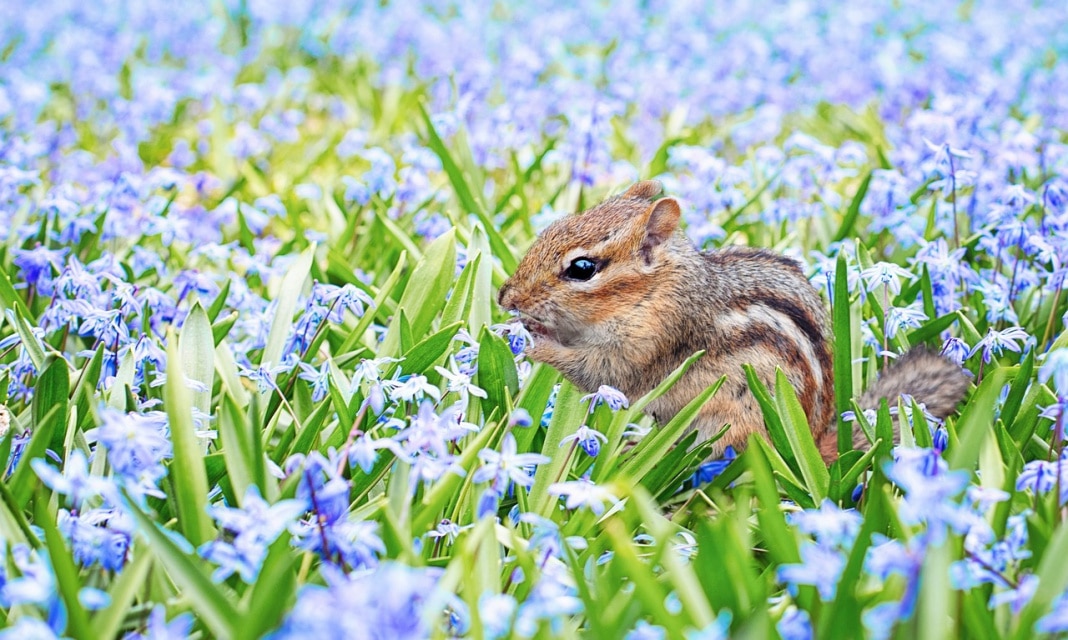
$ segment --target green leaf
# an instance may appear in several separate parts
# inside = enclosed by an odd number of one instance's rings
[[[46,416],[52,413],[53,409],[59,409],[58,413],[53,415],[56,425],[52,429],[52,437],[48,445],[61,457],[65,456],[62,445],[65,439],[65,434],[62,430],[66,423],[69,409],[70,379],[70,374],[67,362],[64,358],[58,358],[53,360],[39,377],[34,388],[34,397],[31,403],[33,411],[35,431],[42,428]]]
[[[261,495],[266,495],[265,489],[261,484],[255,470],[257,466],[253,458],[255,450],[259,447],[260,439],[254,435],[252,426],[233,398],[227,393],[223,393],[221,400],[217,419],[220,442],[229,479],[234,490],[237,506],[241,506],[246,488],[251,485],[259,486]]]
[[[175,502],[180,532],[195,545],[199,545],[213,538],[213,529],[206,513],[208,485],[204,463],[204,450],[198,442],[192,416],[192,395],[181,375],[185,368],[175,337],[172,333],[168,338],[167,356],[169,373],[164,386],[164,405],[168,417],[173,453],[173,457],[169,466],[169,476],[173,488],[170,497]]]
[[[266,343],[260,359],[260,364],[276,366],[281,362],[284,346],[297,311],[298,301],[310,273],[316,247],[312,244],[304,250],[287,270],[278,290],[277,303]]]
[[[457,163],[436,131],[429,113],[424,105],[420,104],[420,110],[427,133],[428,145],[438,156],[456,194],[465,215],[473,213],[478,217],[487,233],[494,254],[507,272],[513,273],[518,263],[514,251],[498,232],[492,219],[476,197],[475,192]]]
[[[207,316],[209,323],[214,323],[217,319],[223,308],[225,307],[232,282],[231,278],[227,278],[224,283],[207,312]]]
[[[150,569],[153,564],[153,555],[149,553],[137,553],[116,577],[107,591],[111,601],[109,605],[92,616],[90,624],[96,638],[113,638],[118,637],[122,625],[135,599],[138,590],[143,588]]]
[[[1005,382],[1006,370],[1002,368],[995,368],[986,372],[984,379],[962,412],[961,419],[955,424],[959,440],[949,453],[948,461],[951,468],[957,469],[974,470],[978,462],[980,451],[984,441],[992,436],[994,409]]]
[[[451,286],[455,268],[455,231],[451,229],[432,242],[414,269],[403,292],[398,308],[406,315],[413,337],[426,335],[434,318],[444,306],[447,293]],[[379,350],[379,355],[395,355],[400,351],[401,341],[399,317],[397,313]]]
[[[869,188],[873,175],[873,171],[869,170],[861,182],[847,210],[840,227],[831,241],[833,243],[840,242],[851,235],[858,219],[860,208]]]
[[[460,321],[467,317],[472,298],[475,281],[475,274],[478,270],[483,255],[477,254],[469,257],[459,277],[454,285],[450,296],[441,314],[441,323],[448,324]]]
[[[386,376],[392,375],[398,366],[405,374],[421,374],[427,372],[445,354],[463,323],[455,322],[424,338],[413,346],[405,353],[401,362],[389,367]]]
[[[935,318],[908,333],[907,341],[910,346],[916,346],[938,336],[956,322],[959,317],[957,314],[951,314]]]
[[[68,622],[67,632],[74,638],[93,638],[97,637],[90,628],[88,614],[78,599],[81,586],[76,565],[56,525],[56,517],[47,507],[48,502],[42,492],[35,501],[36,505],[35,523],[43,529],[48,552],[59,593],[66,607]]]
[[[25,447],[17,465],[10,479],[6,484],[11,490],[12,495],[19,509],[26,508],[34,488],[39,482],[30,466],[31,461],[38,458],[43,458],[53,438],[57,425],[62,424],[63,406],[53,406],[36,427],[29,442]]]
[[[518,377],[514,357],[508,344],[504,339],[484,327],[479,339],[478,366],[477,378],[479,387],[486,391],[488,406],[484,406],[484,414],[489,415],[493,408],[499,408],[504,412],[510,405],[510,399],[518,393]]]
[[[784,423],[775,401],[764,384],[759,378],[754,368],[746,363],[743,367],[746,374],[749,387],[762,410],[766,426],[771,444],[794,473],[800,474],[800,469],[786,433]]]
[[[263,637],[279,625],[283,617],[296,599],[297,579],[294,568],[296,561],[290,545],[290,535],[284,532],[270,547],[259,574],[249,593],[248,605],[241,623],[236,626],[237,638],[251,640]]]
[[[752,474],[760,507],[757,513],[757,519],[760,525],[759,531],[766,544],[768,551],[777,564],[800,563],[800,554],[796,538],[787,526],[785,518],[780,508],[781,500],[775,482],[771,465],[764,448],[767,446],[763,439],[756,435],[750,437],[750,445],[742,456],[745,460],[746,466]]]
[[[950,584],[950,569],[951,559],[948,544],[944,541],[939,546],[927,545],[919,578],[919,594],[917,598],[917,625],[915,637],[929,639],[944,638],[956,638],[961,636],[956,629],[956,619],[951,615],[954,592]]]
[[[555,482],[567,480],[565,464],[571,463],[570,446],[560,447],[562,439],[578,429],[586,415],[586,407],[580,402],[581,392],[568,381],[563,381],[560,387],[541,453],[550,458],[550,462],[538,466],[535,472],[535,479],[529,495],[531,511],[547,516],[554,502],[548,492],[548,487]]]
[[[1000,413],[1000,417],[1006,425],[1011,425],[1017,416],[1028,388],[1031,384],[1034,367],[1035,349],[1030,349],[1022,360],[1017,371],[1013,373],[1009,391]]]
[[[790,382],[781,369],[776,369],[776,402],[786,435],[808,489],[812,495],[813,500],[818,504],[828,495],[829,485],[829,474],[814,440],[805,414]]]
[[[3,268],[0,272],[0,304],[4,309],[13,311],[16,315],[16,318],[20,313],[23,318],[33,317],[26,304],[18,294],[11,282],[7,270]],[[41,367],[36,361],[35,366]]]
[[[849,298],[847,262],[844,252],[839,252],[836,265],[832,311],[833,334],[835,338],[833,360],[835,403],[838,420],[837,438],[839,456],[852,449],[852,427],[840,418],[844,413],[850,410],[853,394],[850,303]],[[870,171],[866,180],[870,181]]]
[[[27,321],[28,313],[24,314],[20,309],[16,308],[14,312],[14,322],[16,330],[19,335],[21,343],[25,349],[36,371],[41,372],[47,367],[47,361],[45,352],[41,342],[33,333],[31,324]]]
[[[203,386],[204,390],[191,390],[193,406],[205,415],[211,415],[211,404],[215,367],[215,344],[208,315],[198,300],[189,312],[181,328],[179,336],[179,345],[184,373],[187,378]],[[172,369],[171,374],[177,372]]]
[[[642,479],[672,447],[697,416],[704,405],[719,389],[726,379],[725,375],[704,390],[683,407],[668,423],[654,433],[647,435],[638,446],[633,456],[622,463],[611,466],[620,474],[637,481]],[[613,477],[615,473],[608,476]]]
[[[137,524],[137,530],[146,540],[145,553],[150,553],[158,559],[171,579],[214,635],[220,638],[235,637],[237,630],[234,625],[241,619],[229,596],[209,578],[204,563],[192,555],[192,550],[185,551],[176,544],[173,532],[167,532],[131,501],[127,500],[127,506]]]

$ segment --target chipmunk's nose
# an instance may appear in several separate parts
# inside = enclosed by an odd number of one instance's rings
[[[516,299],[515,290],[511,283],[511,278],[503,284],[498,292],[497,302],[500,306],[507,311],[512,311],[516,310],[515,297]]]

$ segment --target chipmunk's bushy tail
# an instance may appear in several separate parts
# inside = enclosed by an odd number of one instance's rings
[[[887,399],[891,406],[895,406],[900,395],[908,395],[926,408],[927,412],[939,419],[943,419],[954,412],[968,389],[970,377],[959,365],[924,347],[918,347],[912,349],[886,369],[874,384],[858,398],[858,405],[863,409],[877,409],[882,399]],[[837,455],[837,435],[835,429],[829,429],[817,444],[825,460],[833,460]],[[862,431],[858,427],[853,434],[853,446],[858,449],[866,449],[871,445]],[[897,424],[895,420],[895,442],[898,442]]]

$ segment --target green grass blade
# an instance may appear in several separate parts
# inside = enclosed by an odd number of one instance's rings
[[[45,541],[60,597],[66,607],[68,623],[67,633],[76,638],[95,638],[89,623],[88,613],[79,600],[78,595],[82,586],[78,576],[78,571],[71,553],[57,528],[55,515],[48,510],[46,495],[42,491],[35,500],[36,506],[35,523],[43,529],[45,536]]]
[[[833,363],[835,400],[838,427],[837,434],[838,454],[842,455],[853,447],[851,425],[842,420],[841,416],[850,409],[854,391],[852,375],[852,365],[853,357],[852,350],[850,306],[848,284],[848,272],[845,254],[840,251],[836,263],[832,312],[832,324],[834,339]],[[870,172],[867,178],[870,182]]]

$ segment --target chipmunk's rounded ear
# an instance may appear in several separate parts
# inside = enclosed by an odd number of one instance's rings
[[[638,182],[631,186],[623,195],[624,198],[636,198],[640,199],[651,200],[658,195],[662,193],[663,187],[659,181],[653,180],[647,180]]]
[[[647,252],[666,241],[674,234],[678,227],[681,214],[681,209],[678,201],[670,196],[655,201],[645,212],[645,235],[641,248],[642,253],[648,255]]]

